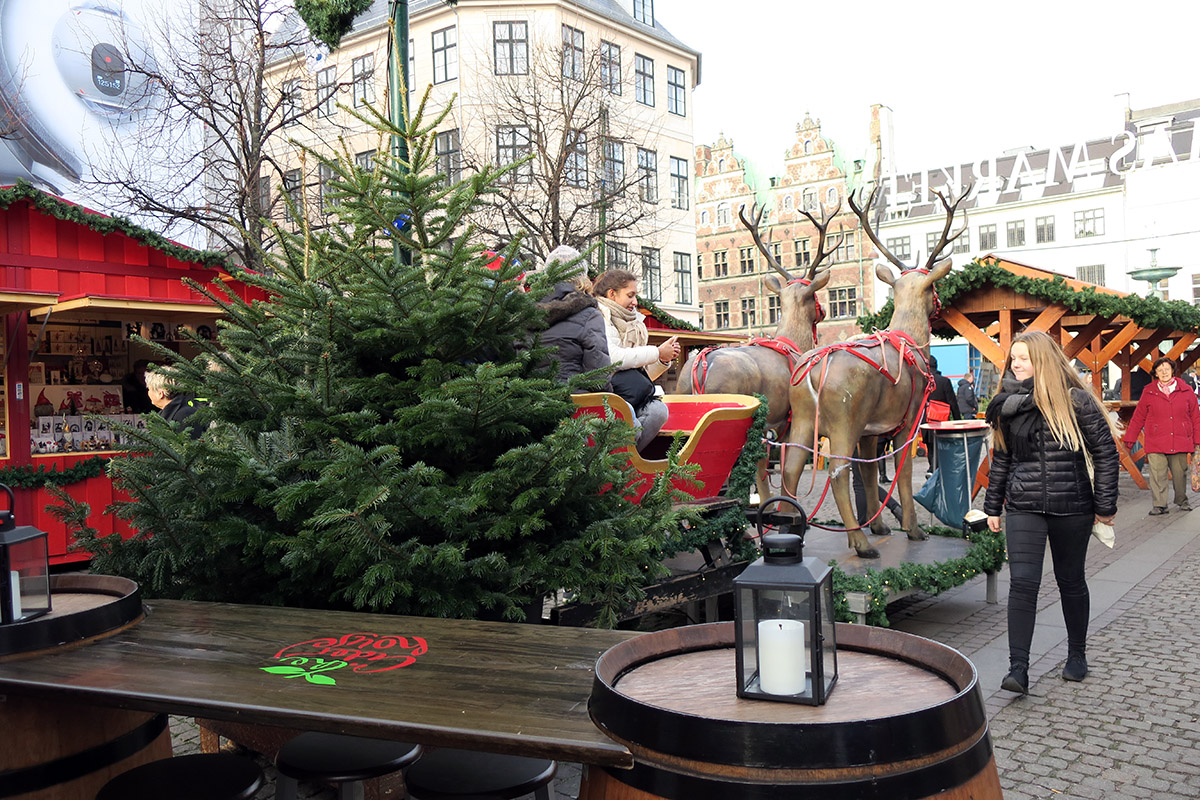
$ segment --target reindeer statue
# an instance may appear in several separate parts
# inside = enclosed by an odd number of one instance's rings
[[[897,437],[896,471],[904,526],[910,539],[920,540],[928,537],[917,525],[911,480],[912,461],[904,456],[921,420],[933,379],[928,366],[930,329],[929,320],[937,304],[934,284],[950,272],[952,259],[939,260],[943,252],[965,229],[965,210],[963,228],[951,233],[958,207],[969,191],[953,202],[937,192],[947,216],[940,240],[932,249],[924,268],[909,268],[887,250],[874,233],[868,215],[880,189],[874,188],[862,209],[851,195],[850,205],[873,244],[901,272],[897,278],[884,263],[876,266],[877,277],[894,288],[894,311],[889,329],[810,351],[794,373],[790,394],[792,424],[783,456],[782,480],[785,493],[794,494],[811,449],[815,451],[819,435],[829,438],[829,478],[840,515],[847,529],[848,541],[861,558],[879,558],[879,554],[863,533],[851,499],[849,465],[857,444],[866,458],[873,459],[879,435]],[[869,459],[860,464],[873,533],[886,533],[879,515],[878,462]]]
[[[753,222],[747,219],[744,208],[739,210],[739,218],[749,231],[768,264],[783,280],[771,274],[764,279],[767,288],[780,296],[780,316],[774,338],[753,338],[748,344],[704,349],[691,356],[683,366],[676,389],[681,394],[725,393],[744,394],[761,394],[768,400],[766,427],[781,439],[786,432],[789,420],[789,393],[792,371],[802,354],[816,346],[816,324],[824,315],[816,298],[816,292],[824,287],[830,279],[829,269],[817,270],[822,262],[839,247],[846,234],[841,233],[831,246],[826,246],[828,225],[841,209],[840,202],[830,213],[822,205],[822,217],[819,221],[804,209],[800,211],[815,227],[819,235],[816,253],[804,277],[795,278],[780,264],[762,238],[759,228],[765,209],[752,208]],[[770,495],[765,484],[767,460],[765,455],[758,467],[758,492],[764,498]]]

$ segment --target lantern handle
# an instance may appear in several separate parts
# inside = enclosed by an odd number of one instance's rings
[[[5,484],[0,484],[0,488],[8,495],[8,509],[0,511],[0,531],[7,531],[16,528],[15,517],[15,497],[11,488]]]
[[[785,495],[777,495],[767,499],[758,506],[756,517],[756,529],[761,542],[763,535],[763,514],[767,506],[778,501],[786,502],[794,506],[800,514],[800,531],[798,535],[800,540],[801,552],[804,545],[805,533],[807,529],[807,517],[804,510],[795,498]],[[780,519],[775,521],[782,522]]]

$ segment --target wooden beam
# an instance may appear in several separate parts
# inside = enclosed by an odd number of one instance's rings
[[[1194,348],[1194,349],[1180,356],[1178,360],[1179,368],[1181,372],[1192,366],[1200,357],[1200,348]]]
[[[1187,333],[1183,335],[1165,356],[1173,360],[1179,360],[1191,345],[1197,338],[1196,334]],[[1192,361],[1196,360],[1193,357]]]
[[[1091,341],[1102,333],[1112,321],[1113,317],[1096,317],[1088,325],[1084,327],[1064,349],[1064,354],[1069,359],[1075,358],[1078,353],[1090,345]]]
[[[999,347],[1006,353],[1010,351],[1013,334],[1013,324],[1014,314],[1011,309],[1001,309],[999,312],[999,321],[1000,325],[999,336]]]
[[[1174,333],[1163,329],[1155,329],[1147,339],[1143,340],[1138,348],[1132,355],[1130,361],[1131,364],[1139,364],[1153,352],[1157,352],[1159,344]],[[1149,364],[1142,367],[1149,372]]]
[[[1097,361],[1102,364],[1108,363],[1115,355],[1126,347],[1143,329],[1136,323],[1130,322],[1110,340],[1097,357]]]
[[[1005,352],[1000,346],[957,310],[952,308],[942,308],[942,319],[979,351],[981,355],[996,366],[998,370],[1003,368]]]
[[[1026,327],[1026,331],[1040,331],[1049,332],[1054,325],[1066,314],[1067,310],[1064,306],[1055,305],[1047,307],[1039,313],[1037,317]]]

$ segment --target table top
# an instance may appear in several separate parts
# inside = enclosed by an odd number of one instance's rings
[[[989,426],[985,420],[947,420],[949,421],[927,422],[922,424],[920,428],[940,433],[975,433],[988,430]]]
[[[620,767],[633,766],[629,750],[605,736],[590,720],[587,709],[596,659],[610,647],[637,634],[615,631],[167,600],[146,601],[146,619],[123,632],[88,645],[0,663],[0,692],[307,730],[326,731]]]

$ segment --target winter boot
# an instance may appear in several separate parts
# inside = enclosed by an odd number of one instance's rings
[[[1028,664],[1014,662],[1010,666],[1010,670],[1007,676],[1003,680],[1001,684],[1002,689],[1024,695],[1028,693]]]
[[[1069,649],[1068,656],[1062,672],[1062,677],[1064,680],[1076,682],[1082,681],[1088,674],[1088,669],[1085,654],[1082,649]]]

